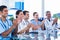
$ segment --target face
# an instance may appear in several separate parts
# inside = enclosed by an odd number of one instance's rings
[[[4,8],[2,12],[2,16],[5,17],[7,17],[8,13],[8,9],[6,8]]]
[[[35,19],[38,19],[38,14],[37,12],[34,16]]]
[[[26,14],[24,17],[27,19],[29,19],[29,13],[27,11]]]
[[[18,16],[19,19],[23,19],[23,16],[24,18],[23,12],[20,12]]]
[[[46,14],[47,18],[51,18],[51,13],[50,12]]]

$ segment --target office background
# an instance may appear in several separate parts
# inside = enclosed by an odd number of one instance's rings
[[[60,5],[60,0],[0,0],[0,5],[4,5],[8,6],[9,11],[8,15],[9,13],[9,16],[12,16],[12,14],[15,19],[15,14],[16,10],[20,9],[23,10],[28,10],[30,13],[30,19],[34,18],[33,17],[32,13],[33,15],[33,11],[34,13],[35,11],[39,13],[39,17],[46,17],[45,14],[46,11],[51,11],[52,15],[52,17],[55,16],[56,18],[56,15],[59,15],[60,18],[60,7],[59,3]],[[12,13],[12,11],[13,11],[13,12]],[[59,21],[60,21],[60,20],[59,19]]]

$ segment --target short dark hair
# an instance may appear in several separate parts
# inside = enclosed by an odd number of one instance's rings
[[[46,11],[46,13],[49,13],[51,11]]]
[[[37,12],[34,12],[33,15],[34,17],[36,13],[37,15]]]
[[[29,11],[25,11],[27,10],[23,11],[23,14],[26,15],[26,13],[29,13]]]
[[[50,11],[46,11],[46,14],[50,13]]]
[[[4,8],[7,8],[7,6],[3,5],[0,6],[0,11],[3,11]]]
[[[20,12],[22,12],[22,10],[17,10],[16,13],[16,19],[18,14],[19,15]]]

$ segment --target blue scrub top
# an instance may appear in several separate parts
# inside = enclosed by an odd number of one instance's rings
[[[35,25],[40,25],[42,23],[40,21],[36,22],[35,20],[31,20],[31,23]],[[34,32],[38,32],[38,30],[31,30]],[[41,31],[41,28],[40,29]]]
[[[8,19],[5,19],[7,20],[3,22],[0,18],[0,34],[7,30],[12,26],[12,21]],[[6,38],[4,38],[0,35],[0,40],[10,40],[11,35],[12,31]]]

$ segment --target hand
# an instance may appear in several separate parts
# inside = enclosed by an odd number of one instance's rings
[[[14,19],[13,22],[13,27],[16,28],[18,24],[17,19]]]
[[[31,26],[33,30],[36,30],[41,27],[38,25],[31,24]]]
[[[55,18],[53,21],[53,23],[57,23],[58,19],[59,18]]]
[[[38,25],[36,25],[36,29],[39,29],[41,27]]]
[[[30,28],[31,27],[31,23],[30,23],[26,26]]]
[[[25,32],[25,30],[21,30],[21,31],[16,34],[21,34]]]
[[[30,27],[35,27],[35,25],[33,24],[29,24],[32,26]]]
[[[18,23],[18,24],[23,20],[18,18],[16,19]]]

